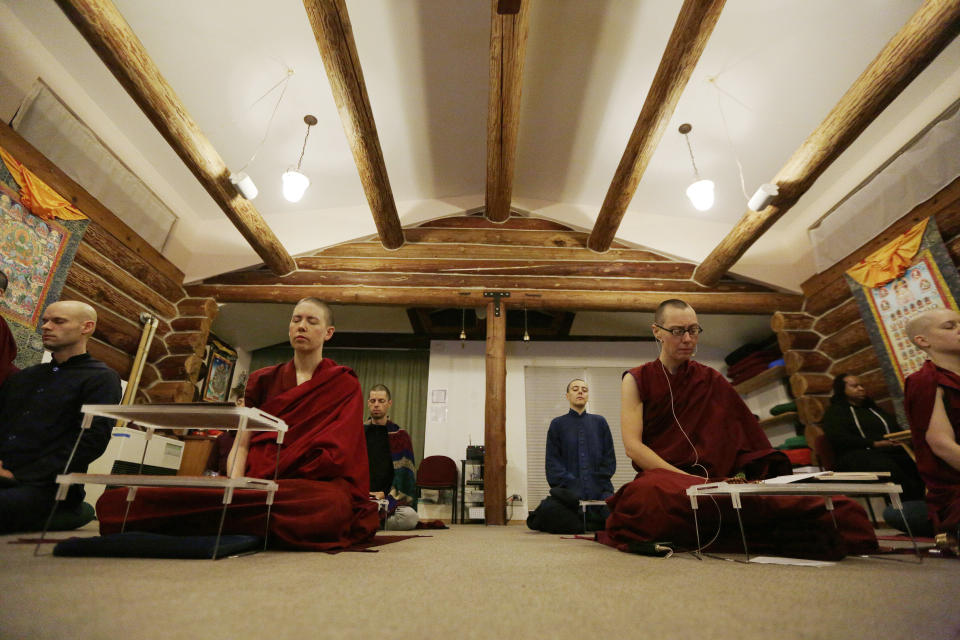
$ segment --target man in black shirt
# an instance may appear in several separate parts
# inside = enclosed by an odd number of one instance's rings
[[[81,406],[85,404],[117,404],[120,400],[120,378],[116,372],[86,353],[86,345],[96,326],[96,311],[89,305],[74,300],[49,304],[42,317],[41,335],[44,346],[52,355],[52,361],[30,367],[11,376],[0,388],[0,533],[41,529],[55,501],[57,475],[63,472],[80,432],[82,418]],[[84,472],[89,464],[103,453],[110,439],[113,421],[105,418],[95,418],[90,429],[80,438],[68,472]],[[59,509],[77,512],[84,500],[83,486],[74,485]]]

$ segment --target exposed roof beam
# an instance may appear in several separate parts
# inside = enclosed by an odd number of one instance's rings
[[[229,180],[230,171],[223,160],[189,114],[118,10],[109,0],[57,0],[58,5],[97,53],[101,59],[251,246],[273,272],[282,275],[296,269],[294,261],[253,205],[239,194]]]
[[[960,3],[956,0],[927,0],[891,40],[858,78],[833,109],[772,180],[779,186],[779,194],[770,206],[759,212],[748,210],[728,234],[695,271],[694,280],[705,286],[712,286],[735,264],[757,239],[794,205],[832,163],[902,91],[960,32]]]
[[[669,297],[680,297],[701,313],[750,314],[771,314],[776,311],[800,311],[804,298],[799,295],[779,293],[685,292],[681,294],[666,292],[639,292],[511,290],[510,304],[512,308],[545,309],[571,311],[654,311],[661,301]],[[485,306],[490,298],[483,298],[483,288],[462,289],[454,288],[290,285],[210,285],[200,284],[185,287],[190,295],[200,297],[211,297],[220,302],[261,302],[294,303],[307,296],[314,296],[329,303],[440,307],[475,308]]]
[[[693,70],[703,51],[721,13],[725,0],[685,0],[676,22],[633,131],[611,183],[588,241],[588,248],[602,253],[609,249],[643,174],[659,143]]]
[[[490,62],[487,129],[486,217],[492,221],[503,222],[509,218],[513,184],[523,69],[528,31],[529,0],[521,0],[517,11],[513,13],[500,13],[498,0],[491,0]]]
[[[403,245],[404,239],[386,168],[346,6],[343,0],[303,0],[325,68],[346,136],[383,246],[388,249],[395,249]]]

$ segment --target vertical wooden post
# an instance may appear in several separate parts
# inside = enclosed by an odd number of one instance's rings
[[[492,525],[506,525],[506,452],[505,407],[506,376],[505,355],[506,307],[502,300],[487,304],[486,370],[485,432],[484,497],[486,523]],[[499,316],[494,311],[498,304],[500,309]]]

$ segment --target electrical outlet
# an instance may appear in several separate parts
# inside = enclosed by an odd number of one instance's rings
[[[509,501],[519,502],[523,501],[522,497],[518,494],[514,494],[509,497]]]

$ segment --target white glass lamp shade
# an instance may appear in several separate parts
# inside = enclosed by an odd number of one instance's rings
[[[704,179],[692,183],[687,189],[685,193],[695,208],[700,211],[707,211],[714,205],[714,182],[710,180]]]
[[[294,169],[290,169],[282,174],[282,190],[284,198],[291,202],[299,202],[303,196],[310,183],[309,178],[302,173]]]

